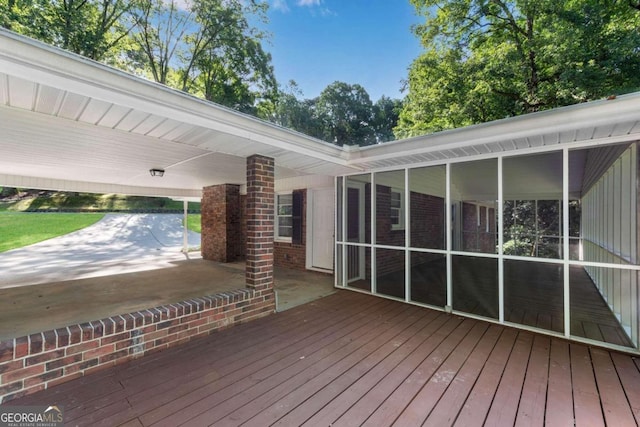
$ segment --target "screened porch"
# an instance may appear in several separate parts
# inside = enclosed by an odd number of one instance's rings
[[[638,274],[637,195],[638,143],[575,146],[551,150],[547,147],[525,152],[452,160],[439,164],[434,162],[413,167],[346,176],[337,178],[336,259],[336,279],[338,286],[497,322],[617,348],[638,350]]]

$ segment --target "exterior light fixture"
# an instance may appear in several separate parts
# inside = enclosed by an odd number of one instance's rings
[[[151,176],[154,177],[161,177],[164,175],[165,171],[164,169],[158,169],[154,168],[149,170]]]

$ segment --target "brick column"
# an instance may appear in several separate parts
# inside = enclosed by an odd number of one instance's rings
[[[204,187],[201,208],[201,223],[202,227],[201,242],[201,250],[203,259],[220,262],[233,262],[242,256],[240,205],[239,185],[227,184]]]
[[[274,261],[273,248],[274,226],[274,159],[259,155],[254,155],[247,158],[247,185],[246,208],[246,286],[260,291],[273,289],[273,267]]]

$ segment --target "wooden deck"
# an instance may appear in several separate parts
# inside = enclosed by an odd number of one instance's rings
[[[107,426],[207,426],[268,426],[352,426],[487,425],[491,426],[534,425],[570,426],[595,425],[628,426],[640,422],[640,371],[634,357],[540,335],[353,292],[341,291],[331,296],[257,321],[229,329],[203,339],[69,382],[10,403],[21,404],[64,405],[66,425]]]

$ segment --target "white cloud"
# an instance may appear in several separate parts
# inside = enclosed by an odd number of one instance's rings
[[[273,0],[273,4],[272,5],[274,9],[283,12],[288,12],[289,8],[286,0]]]
[[[293,5],[297,7],[305,7],[310,9],[312,14],[314,15],[326,16],[335,15],[335,13],[328,8],[323,6],[325,0],[293,0]],[[290,11],[288,0],[272,0],[271,4],[274,10],[277,10],[281,12],[286,13]]]

